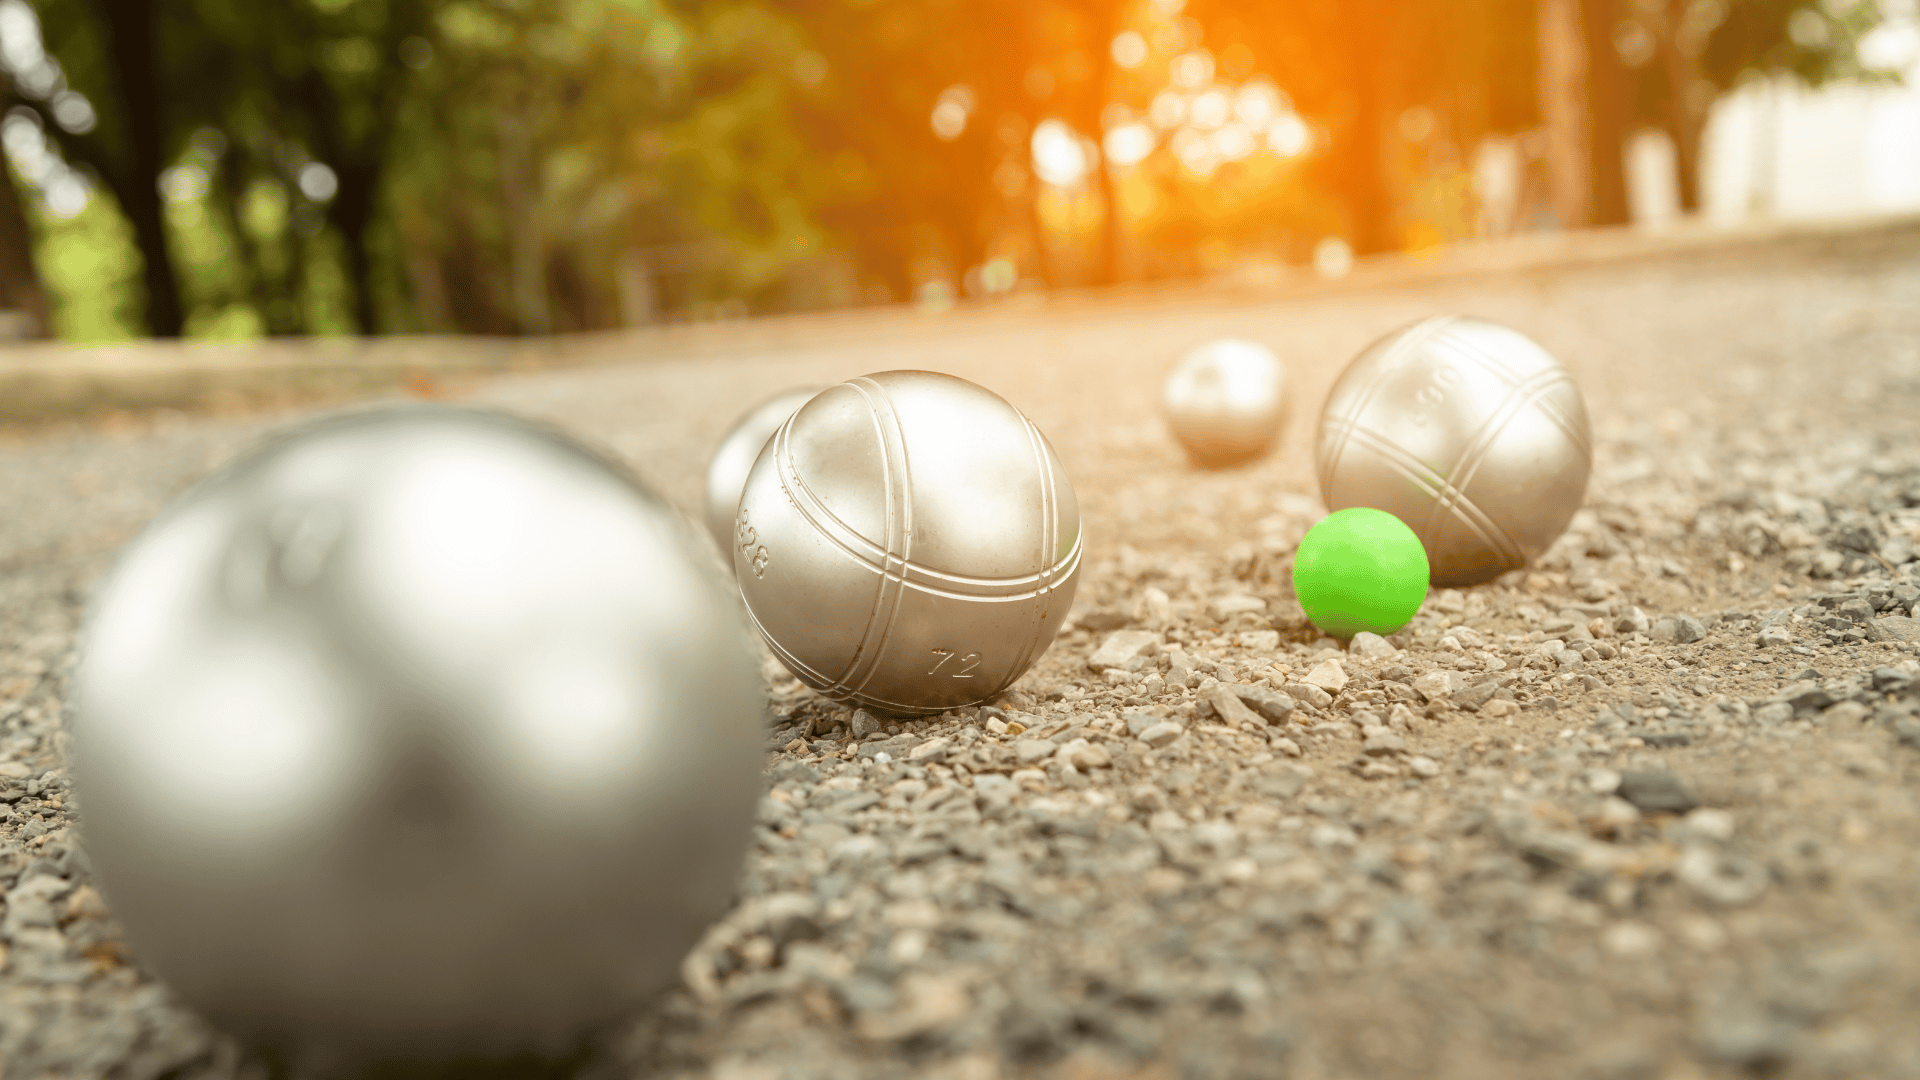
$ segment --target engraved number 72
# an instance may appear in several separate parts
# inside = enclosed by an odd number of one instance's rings
[[[976,652],[959,657],[959,662],[964,666],[950,674],[954,678],[973,678],[972,671],[981,662],[982,656]],[[931,652],[940,658],[928,674],[935,674],[955,655],[953,651],[935,648]]]

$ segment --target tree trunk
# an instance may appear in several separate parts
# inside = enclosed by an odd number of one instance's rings
[[[156,28],[152,0],[97,0],[109,32],[109,49],[126,121],[127,146],[130,152],[123,175],[109,180],[123,212],[131,224],[143,263],[142,277],[145,288],[145,319],[149,334],[158,337],[180,337],[184,324],[184,312],[157,180],[165,164],[165,100],[156,69]]]
[[[1587,63],[1577,0],[1541,0],[1539,25],[1541,114],[1545,122],[1547,138],[1547,163],[1551,200],[1560,215],[1562,228],[1582,228],[1588,224],[1591,201],[1591,176],[1587,134],[1585,82]]]
[[[4,160],[0,158],[0,339],[50,336],[51,329],[47,299],[34,262],[32,236],[11,170]]]
[[[371,261],[367,247],[367,233],[371,223],[381,171],[379,163],[384,147],[375,146],[370,161],[342,162],[336,171],[340,179],[339,189],[329,211],[329,217],[340,232],[345,254],[345,267],[353,299],[353,313],[356,332],[364,336],[376,333],[377,315],[373,290]]]
[[[1702,121],[1694,109],[1692,89],[1698,78],[1695,59],[1679,42],[1679,29],[1687,5],[1676,0],[1668,0],[1658,37],[1659,47],[1668,85],[1666,126],[1673,144],[1680,206],[1683,214],[1693,216],[1699,209],[1699,155]]]
[[[537,208],[530,136],[523,121],[503,111],[497,122],[501,148],[500,164],[510,249],[512,292],[516,320],[521,334],[547,334],[552,329],[544,269],[544,242]]]
[[[1401,246],[1393,230],[1393,203],[1384,173],[1382,146],[1388,120],[1378,62],[1379,45],[1369,37],[1352,35],[1349,71],[1353,79],[1349,129],[1345,149],[1335,150],[1339,164],[1335,166],[1337,181],[1346,195],[1352,230],[1351,245],[1354,255],[1359,256],[1395,250]]]
[[[1628,224],[1631,219],[1624,162],[1629,88],[1624,67],[1614,44],[1614,32],[1623,17],[1621,0],[1580,0],[1581,29],[1584,37],[1587,72],[1585,97],[1589,122],[1588,140],[1589,164],[1589,225],[1600,226]]]

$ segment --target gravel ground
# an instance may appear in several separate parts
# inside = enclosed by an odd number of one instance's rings
[[[564,1075],[767,1080],[810,1078],[1643,1078],[1920,1076],[1920,610],[1920,442],[1920,241],[1911,232],[1279,302],[944,315],[914,333],[742,345],[733,352],[493,381],[464,396],[559,420],[615,449],[689,509],[712,441],[751,400],[793,384],[906,366],[944,370],[985,383],[1028,412],[1056,444],[1081,497],[1089,550],[1073,620],[1031,674],[993,706],[899,725],[823,703],[769,663],[768,789],[734,909],[687,958],[684,985],[593,1042]],[[89,875],[62,766],[64,698],[84,596],[119,545],[174,492],[283,416],[160,416],[0,437],[0,1077],[266,1077],[267,1067],[204,1028],[137,968]],[[1288,590],[1291,547],[1321,512],[1311,480],[1312,420],[1340,366],[1378,333],[1447,310],[1520,326],[1565,359],[1588,394],[1598,457],[1586,508],[1539,565],[1480,588],[1437,591],[1406,632],[1347,652],[1310,629]],[[1294,406],[1280,452],[1253,468],[1207,475],[1188,470],[1153,413],[1158,379],[1180,349],[1219,334],[1266,340],[1290,363]]]

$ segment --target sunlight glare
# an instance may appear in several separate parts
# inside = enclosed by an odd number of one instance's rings
[[[1193,126],[1203,131],[1210,131],[1220,127],[1227,121],[1231,111],[1231,103],[1225,92],[1218,89],[1211,89],[1201,94],[1193,100],[1190,109],[1190,121]]]
[[[1063,121],[1056,118],[1049,118],[1036,126],[1030,145],[1035,171],[1044,182],[1059,187],[1072,187],[1083,179],[1092,165],[1077,133]]]
[[[1186,96],[1172,89],[1166,89],[1159,92],[1154,98],[1149,107],[1149,116],[1155,125],[1163,130],[1168,130],[1180,126],[1186,118],[1188,111],[1188,100]]]
[[[1143,36],[1136,31],[1128,30],[1115,36],[1110,47],[1111,56],[1115,64],[1124,69],[1135,69],[1146,60],[1149,52],[1148,44]]]
[[[1157,142],[1155,134],[1151,128],[1141,123],[1131,123],[1109,130],[1104,141],[1104,151],[1108,159],[1116,165],[1125,167],[1134,165],[1143,160],[1151,153]]]
[[[1175,86],[1187,90],[1195,90],[1208,84],[1214,78],[1215,62],[1213,56],[1204,49],[1198,49],[1173,58],[1169,66],[1170,79]]]
[[[1267,130],[1267,140],[1274,151],[1285,157],[1295,157],[1306,151],[1311,139],[1311,134],[1305,122],[1299,116],[1289,114],[1274,120]]]

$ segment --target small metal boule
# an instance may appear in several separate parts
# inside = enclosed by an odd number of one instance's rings
[[[129,545],[95,594],[76,683],[75,784],[96,876],[139,961],[221,1028],[311,1062],[410,1060],[562,1051],[677,978],[682,957],[730,902],[758,796],[764,697],[732,592],[681,515],[607,459],[555,431],[481,411],[417,405],[327,418],[262,445],[183,494]]]
[[[746,478],[762,448],[782,423],[824,387],[807,386],[784,392],[759,404],[740,417],[722,438],[710,460],[706,476],[706,524],[722,552],[730,552],[739,500]]]
[[[1206,343],[1185,354],[1163,386],[1162,409],[1171,429],[1197,467],[1218,468],[1247,463],[1268,453],[1284,421],[1285,369],[1278,357],[1264,346],[1244,340],[1224,339]]]
[[[1591,434],[1583,396],[1568,371],[1547,351],[1520,332],[1492,322],[1459,316],[1431,318],[1384,337],[1359,354],[1335,383],[1322,412],[1316,455],[1319,486],[1329,511],[1368,506],[1392,513],[1413,528],[1425,545],[1436,587],[1478,584],[1529,564],[1562,533],[1583,501],[1591,467]]]
[[[797,677],[827,697],[893,715],[927,715],[987,700],[1014,683],[1051,643],[1072,603],[1081,559],[1080,519],[1073,489],[1052,447],[1025,415],[991,392],[957,377],[922,371],[892,371],[859,378],[824,390],[788,419],[763,450],[745,484],[737,516],[733,557],[747,609],[776,654]]]

